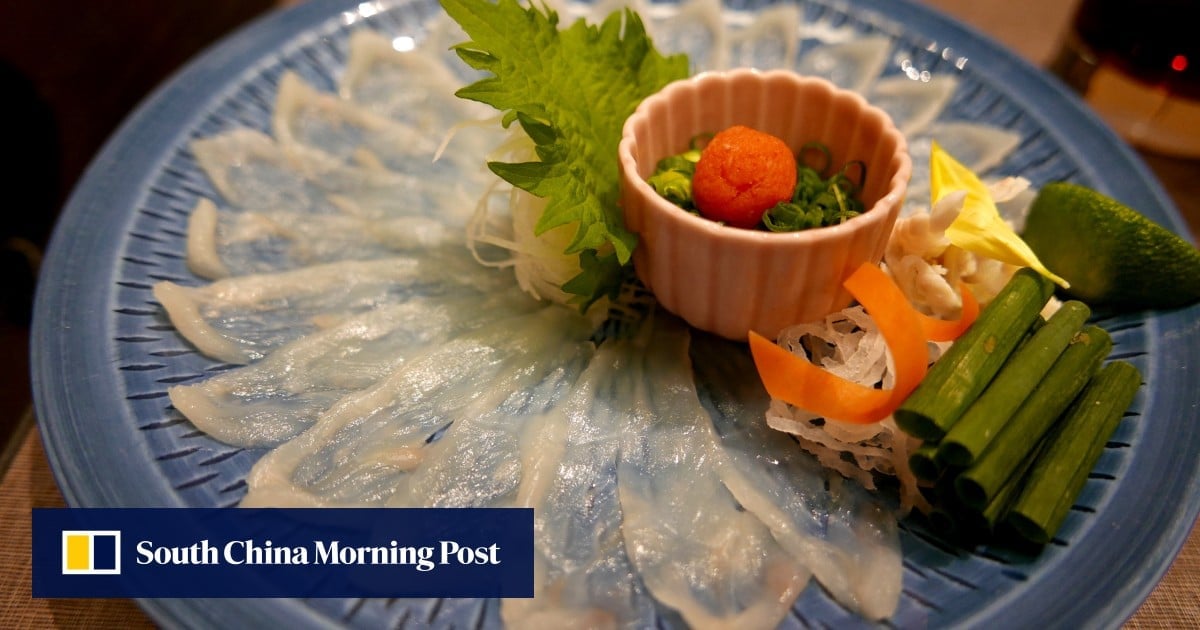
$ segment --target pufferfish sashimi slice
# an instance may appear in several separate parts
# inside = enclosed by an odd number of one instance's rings
[[[609,339],[603,343],[567,397],[535,422],[535,427],[521,443],[520,455],[524,471],[514,506],[535,508],[534,598],[530,599],[507,599],[502,602],[501,617],[508,628],[540,630],[549,627],[595,627],[635,629],[653,626],[658,618],[680,623],[677,614],[656,603],[635,573],[622,538],[623,515],[618,494],[616,472],[628,411],[625,406],[636,390],[636,381],[645,377],[640,354],[646,352],[627,341]]]
[[[172,404],[200,429],[225,443],[247,447],[276,445],[290,439],[315,422],[319,414],[350,393],[366,389],[427,348],[483,326],[534,310],[538,303],[513,289],[485,296],[455,295],[384,305],[284,345],[257,362],[220,373],[200,383],[173,386],[168,391]]]
[[[697,414],[696,393],[687,356],[688,332],[682,323],[664,314],[652,318],[645,350],[628,368],[639,376],[628,390],[613,394],[626,420],[617,472],[618,491],[624,520],[622,527],[625,547],[637,574],[657,600],[676,610],[689,625],[699,628],[773,627],[785,616],[811,574],[783,549],[758,517],[742,508],[723,482],[720,467],[721,454],[711,421],[705,414]]]
[[[187,263],[192,272],[209,280],[238,275],[279,271],[344,260],[370,260],[412,253],[461,240],[461,230],[447,225],[444,221],[421,215],[383,218],[372,218],[350,213],[332,214],[311,214],[282,210],[240,211],[221,211],[209,199],[200,199],[189,217],[187,237]]]
[[[465,293],[479,295],[501,290],[511,290],[512,280],[476,264],[465,250],[457,247],[430,250],[417,255],[362,261],[342,261],[281,272],[225,278],[200,287],[190,287],[166,281],[154,285],[153,293],[180,334],[206,355],[231,363],[242,364],[261,358],[279,346],[380,306],[408,301],[414,297],[442,296]]]
[[[475,385],[488,392],[464,413],[457,414],[440,437],[423,448],[421,465],[404,478],[386,502],[389,507],[482,507],[506,505],[513,501],[527,471],[522,458],[514,456],[531,434],[539,433],[543,427],[539,422],[568,395],[593,355],[594,345],[590,339],[592,329],[587,319],[572,310],[553,307],[528,316],[519,316],[510,320],[510,328],[519,330],[526,326],[526,320],[541,328],[542,335],[524,338],[522,351],[526,361],[500,374],[485,386]]]
[[[758,382],[741,375],[754,373],[753,359],[732,343],[705,334],[694,337],[691,352],[697,382],[703,385],[705,407],[719,440],[721,477],[737,500],[766,524],[780,545],[796,558],[840,604],[870,619],[888,619],[898,607],[902,578],[902,561],[896,515],[883,499],[823,465],[798,446],[787,434],[770,428],[764,420],[770,400]]]
[[[248,490],[242,506],[332,506],[383,505],[398,492],[423,465],[442,456],[430,444],[461,419],[479,417],[491,421],[510,416],[513,409],[505,406],[516,389],[545,380],[558,366],[558,352],[576,335],[578,314],[558,307],[546,307],[529,314],[500,320],[425,350],[372,386],[344,397],[319,416],[314,424],[298,436],[269,452],[256,463],[247,478]],[[510,481],[508,487],[484,489],[497,498],[516,486]]]
[[[239,128],[193,141],[190,145],[191,155],[226,204],[238,210],[286,211],[304,214],[329,214],[350,213],[370,218],[422,215],[438,218],[443,206],[459,212],[448,217],[460,222],[470,210],[470,204],[458,204],[455,190],[429,183],[417,175],[391,171],[376,165],[367,166],[346,161],[320,149],[293,142],[285,144],[258,130]],[[454,192],[455,205],[446,205],[442,200]]]

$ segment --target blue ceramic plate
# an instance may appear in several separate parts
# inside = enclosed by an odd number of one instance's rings
[[[439,10],[433,0],[360,4],[338,0],[315,0],[251,24],[191,64],[147,101],[122,127],[91,166],[63,214],[44,265],[32,342],[36,405],[48,457],[68,503],[73,506],[233,506],[245,492],[244,475],[262,451],[235,449],[208,438],[170,407],[165,388],[228,368],[196,353],[170,325],[149,291],[157,280],[199,285],[184,264],[185,221],[197,197],[215,195],[186,148],[189,141],[237,126],[265,129],[278,77],[289,68],[327,90],[345,62],[348,32],[364,26],[420,39],[424,22]],[[1104,319],[1117,342],[1115,353],[1140,367],[1147,384],[1111,442],[1057,539],[1035,558],[982,546],[969,552],[947,546],[912,523],[903,530],[904,590],[894,626],[1051,627],[1117,626],[1134,611],[1176,556],[1200,510],[1200,425],[1195,419],[1200,393],[1187,369],[1200,359],[1200,313],[1195,308]],[[1056,83],[989,40],[924,7],[897,0],[807,0],[800,3],[803,19],[828,21],[892,39],[893,51],[932,71],[958,73],[961,83],[943,116],[987,123],[1020,133],[1021,145],[997,170],[1025,175],[1038,184],[1060,178],[1090,185],[1144,211],[1152,219],[1186,235],[1186,225],[1136,155]],[[498,603],[473,600],[160,600],[141,603],[162,624],[213,627],[306,626],[498,625]],[[784,626],[803,627],[861,624],[813,585],[804,594]],[[761,5],[751,0],[736,7],[754,10]]]

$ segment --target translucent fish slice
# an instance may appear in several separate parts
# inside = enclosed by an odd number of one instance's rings
[[[276,273],[251,275],[222,279],[202,287],[188,287],[170,282],[156,284],[153,293],[180,334],[208,356],[232,363],[244,363],[261,358],[274,348],[379,306],[407,301],[417,295],[428,297],[460,293],[481,293],[511,287],[511,279],[478,267],[463,251],[457,249],[427,252],[421,257],[399,257],[367,261],[343,261]]]
[[[349,101],[320,91],[305,83],[295,73],[287,73],[280,80],[278,103],[272,124],[276,140],[285,154],[325,155],[345,165],[338,171],[353,174],[357,169],[377,174],[382,183],[394,178],[401,188],[390,193],[404,200],[427,216],[461,225],[474,209],[473,203],[493,179],[483,157],[499,136],[499,131],[463,133],[449,139],[448,134],[467,119],[456,113],[464,111],[450,88],[440,92],[436,86],[420,86],[432,103],[420,109],[443,112],[440,122],[424,124],[382,117]],[[327,199],[346,213],[363,214],[362,208],[388,207],[387,190],[347,188],[329,192]]]
[[[352,392],[367,388],[428,347],[471,330],[533,309],[536,303],[515,291],[502,291],[490,296],[454,296],[438,300],[420,300],[382,306],[282,346],[252,365],[225,371],[199,384],[174,386],[168,390],[172,404],[201,430],[226,443],[242,446],[274,446],[298,434],[334,403]]]
[[[898,76],[882,78],[871,86],[868,98],[871,103],[887,112],[901,132],[910,137],[923,132],[944,110],[958,85],[958,79],[951,75],[933,75],[927,80],[915,80],[903,75]]]
[[[505,504],[513,500],[525,471],[520,458],[514,457],[529,434],[540,432],[542,426],[536,422],[568,394],[592,356],[594,345],[588,340],[592,327],[583,317],[567,308],[545,310],[527,319],[537,319],[540,334],[524,338],[524,361],[485,386],[474,384],[488,391],[470,411],[458,416],[440,438],[424,447],[421,465],[405,478],[388,500],[390,506],[421,507],[483,507]],[[521,317],[511,324],[522,327]]]
[[[754,14],[754,19],[749,25],[732,31],[729,37],[729,67],[749,67],[765,69],[790,67],[797,54],[799,47],[799,35],[801,19],[799,8],[793,4],[778,4],[766,8]]]
[[[225,202],[242,208],[261,209],[289,208],[295,211],[326,212],[335,210],[325,199],[324,194],[318,186],[310,181],[338,167],[335,161],[319,156],[287,156],[271,137],[257,130],[239,128],[227,132],[193,141],[190,145],[191,154]]]
[[[984,124],[954,121],[939,121],[929,127],[927,135],[966,167],[977,173],[984,173],[998,166],[1019,146],[1021,136],[1018,132]],[[928,159],[928,154],[923,154],[924,159]]]
[[[956,157],[964,166],[976,173],[984,174],[1001,164],[1019,145],[1021,137],[1019,133],[985,124],[959,121],[936,121],[930,125],[921,137],[911,140],[909,145],[913,166],[913,174],[906,197],[909,202],[927,206],[930,193],[929,183],[931,144],[934,140],[945,150]]]
[[[698,379],[720,441],[722,479],[740,504],[767,524],[778,543],[815,577],[841,605],[870,619],[887,619],[897,607],[902,582],[901,554],[895,514],[882,499],[825,467],[801,449],[787,434],[769,428],[764,419],[770,400],[753,377],[755,365],[744,350],[727,341],[703,335],[694,341],[691,353]]]
[[[282,146],[270,137],[256,130],[238,129],[194,141],[190,145],[191,152],[224,201],[233,207],[246,210],[273,211],[283,210],[308,214],[340,213],[352,210],[363,216],[378,218],[429,213],[445,205],[441,202],[426,204],[418,193],[423,190],[420,177],[348,164],[324,152],[309,150],[297,144]],[[442,190],[438,198],[444,198],[452,191]],[[351,199],[351,204],[338,201]]]
[[[452,88],[441,94],[435,86],[421,86],[428,97],[438,105],[429,109],[453,114],[425,124],[383,117],[349,101],[316,89],[302,80],[297,74],[289,72],[281,76],[272,126],[275,140],[285,148],[296,146],[305,152],[323,152],[343,163],[373,170],[384,170],[416,177],[418,190],[427,195],[436,195],[437,189],[453,186],[465,178],[483,181],[483,174],[465,167],[478,165],[486,147],[481,144],[468,151],[464,145],[438,155],[443,138],[465,116],[453,115],[463,109],[455,103]]]
[[[622,343],[605,341],[565,400],[536,422],[536,430],[527,433],[519,451],[525,472],[514,505],[535,509],[535,597],[531,599],[508,599],[502,603],[501,616],[507,627],[535,629],[576,625],[633,629],[654,626],[655,616],[663,614],[634,574],[621,537],[622,516],[617,492],[616,469],[625,417],[611,402],[617,392],[630,391],[639,373],[630,362],[633,353]]]
[[[687,53],[693,72],[728,68],[728,44],[719,0],[695,0],[679,6],[677,10],[655,16],[648,21],[648,30],[654,38],[656,48],[665,53]]]
[[[220,212],[207,200],[200,200],[189,219],[188,238],[188,267],[202,277],[213,279],[229,276],[234,268],[241,274],[271,272],[343,260],[368,260],[389,257],[437,247],[461,239],[460,232],[435,219],[424,216],[397,217],[376,219],[348,214],[325,214],[313,215],[284,211]]]
[[[877,79],[885,66],[892,43],[889,37],[881,36],[868,36],[846,42],[832,43],[811,49],[796,64],[796,71],[800,73],[824,78],[843,88],[864,94],[873,81]]]
[[[463,39],[446,42],[433,38],[421,41],[405,36],[390,37],[373,30],[358,30],[350,36],[350,57],[338,83],[338,96],[374,115],[433,133],[444,132],[464,119],[483,118],[491,114],[490,108],[455,97],[452,93],[463,85],[463,79],[454,70],[463,66],[456,57],[450,65],[438,55]],[[444,16],[438,22],[454,23]]]
[[[624,520],[622,528],[627,553],[647,588],[659,601],[676,610],[689,625],[702,628],[774,627],[785,615],[810,576],[776,541],[758,517],[742,509],[721,480],[717,443],[710,420],[698,412],[697,396],[686,357],[688,333],[681,323],[657,317],[645,354],[645,365],[631,391],[616,392],[614,397],[628,418],[617,472],[618,488]]]
[[[492,413],[531,377],[545,375],[529,369],[537,357],[552,356],[563,336],[554,333],[572,313],[553,306],[514,320],[503,320],[432,347],[409,360],[374,386],[345,397],[320,416],[315,424],[295,438],[271,451],[257,462],[247,477],[248,491],[242,506],[280,506],[383,505],[426,460],[428,443],[436,441],[455,420]]]

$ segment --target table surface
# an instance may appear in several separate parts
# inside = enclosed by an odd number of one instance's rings
[[[6,525],[0,537],[0,627],[23,628],[65,627],[132,628],[154,627],[148,618],[130,600],[35,600],[31,598],[30,513],[34,507],[61,507],[65,504],[50,472],[31,413],[25,422],[31,426],[0,481],[0,522]],[[1053,56],[1078,0],[923,0],[929,4],[991,36],[1039,66],[1045,66]],[[1194,532],[1160,584],[1131,619],[1126,622],[1125,628],[1169,628],[1200,627],[1200,532]],[[1147,160],[1182,211],[1194,235],[1200,234],[1200,162],[1169,160],[1147,155]]]

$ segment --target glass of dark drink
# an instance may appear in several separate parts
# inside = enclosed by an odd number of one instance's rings
[[[1082,0],[1060,53],[1052,64],[1052,70],[1079,93],[1122,136],[1140,149],[1175,157],[1200,158],[1200,0]]]

